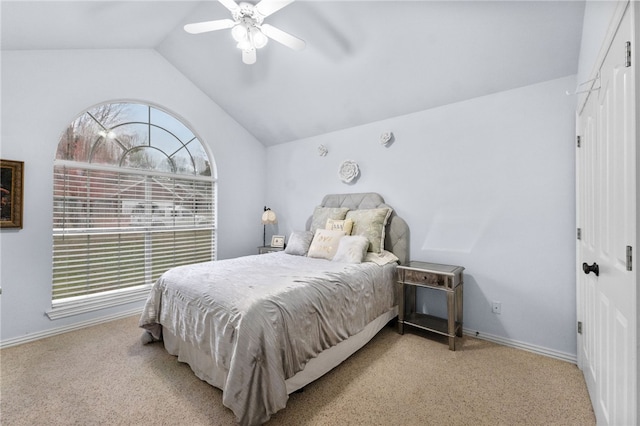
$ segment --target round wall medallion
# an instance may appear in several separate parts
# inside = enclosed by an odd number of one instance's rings
[[[393,138],[393,133],[391,132],[383,132],[380,137],[380,143],[385,146],[389,145],[391,142]]]
[[[341,164],[339,169],[338,174],[340,178],[343,182],[348,183],[354,180],[358,176],[359,172],[359,168],[356,162],[351,160],[346,160]]]

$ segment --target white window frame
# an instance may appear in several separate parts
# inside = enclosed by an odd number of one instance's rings
[[[97,227],[65,229],[58,227],[53,229],[54,239],[63,235],[87,235],[98,234],[102,232],[114,235],[131,232],[140,235],[145,235],[145,242],[153,232],[160,232],[156,235],[173,234],[179,239],[183,238],[184,230],[188,236],[191,231],[195,236],[198,231],[211,231],[210,241],[211,255],[210,260],[216,260],[217,212],[217,181],[214,175],[215,169],[213,159],[199,139],[195,141],[201,145],[209,163],[211,176],[191,175],[183,173],[170,173],[153,170],[145,170],[69,160],[56,159],[54,163],[54,172],[60,168],[68,167],[76,170],[81,169],[89,171],[108,172],[119,174],[138,175],[146,179],[153,178],[165,178],[196,182],[206,185],[210,184],[210,199],[204,200],[210,208],[211,216],[205,224],[179,224],[177,219],[173,220],[172,225],[163,223],[161,227],[153,227],[153,223],[141,223],[131,224],[129,229],[121,228],[108,230]],[[54,299],[52,290],[52,308],[45,313],[52,320],[141,301],[146,299],[152,284],[152,279],[150,263],[154,257],[148,257],[149,248],[145,248],[145,283],[93,293]],[[143,105],[149,108],[149,126],[159,127],[151,122],[151,108],[169,115],[177,121],[181,122],[173,115],[152,105],[136,103],[130,103],[138,106]],[[180,216],[176,207],[172,207],[166,217]],[[163,261],[162,255],[170,251],[166,248],[154,259]],[[144,203],[155,201],[145,196]],[[144,242],[145,247],[150,247],[150,243]],[[56,196],[54,187],[54,203]],[[56,215],[54,204],[54,216]],[[174,136],[170,131],[165,130]]]

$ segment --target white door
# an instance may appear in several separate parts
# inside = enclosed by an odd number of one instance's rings
[[[578,118],[578,131],[581,146],[577,150],[577,219],[581,234],[577,251],[578,273],[578,319],[582,324],[582,334],[578,334],[578,361],[585,377],[598,423],[605,425],[637,425],[638,390],[637,385],[637,337],[636,274],[628,260],[629,250],[636,251],[636,179],[634,65],[627,62],[627,42],[632,40],[632,13],[628,7],[601,68],[599,79],[594,87],[601,87],[590,94],[585,107]]]

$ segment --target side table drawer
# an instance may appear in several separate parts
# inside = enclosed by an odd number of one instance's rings
[[[433,273],[428,272],[424,271],[412,270],[406,270],[404,271],[400,271],[400,273],[404,273],[404,278],[403,280],[405,283],[422,284],[429,286],[445,286],[447,277]]]
[[[407,284],[428,287],[438,288],[451,291],[461,284],[463,280],[462,272],[465,268],[457,266],[436,264],[420,262],[412,262],[404,268],[398,268],[398,280]]]

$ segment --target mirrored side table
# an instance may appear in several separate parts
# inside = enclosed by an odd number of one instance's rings
[[[464,267],[452,265],[439,264],[416,261],[411,261],[406,265],[401,265],[397,267],[399,294],[398,333],[403,334],[405,325],[440,334],[448,337],[449,349],[455,351],[455,337],[462,337],[463,315],[463,273]],[[446,293],[447,317],[443,318],[416,312],[416,291],[418,287],[428,289],[428,291],[442,291]]]

